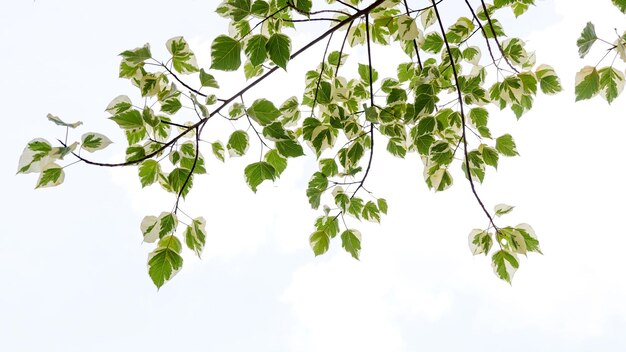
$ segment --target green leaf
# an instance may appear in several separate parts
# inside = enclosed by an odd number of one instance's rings
[[[181,247],[180,241],[174,236],[168,236],[160,241],[157,247],[148,257],[148,262],[149,274],[154,284],[159,288],[167,281],[171,280],[174,276],[182,267],[183,259],[180,255]]]
[[[280,110],[277,109],[272,102],[266,99],[261,98],[254,101],[252,105],[247,109],[247,112],[251,118],[255,120],[258,123],[263,126],[267,125],[276,120],[280,115]]]
[[[601,93],[602,97],[606,99],[609,104],[623,91],[625,83],[625,78],[623,73],[619,71],[612,67],[604,67],[598,71],[600,78],[600,85]]]
[[[470,232],[469,237],[469,248],[473,255],[483,254],[487,255],[492,247],[493,242],[492,235],[486,231],[478,229],[475,229]]]
[[[353,197],[350,199],[350,203],[348,207],[348,213],[354,216],[358,219],[360,219],[363,209],[363,201],[361,198]]]
[[[516,146],[512,136],[508,134],[506,134],[497,138],[495,148],[499,153],[505,156],[510,156],[508,157],[519,155],[517,151]]]
[[[309,239],[310,245],[316,257],[317,256],[323,254],[328,251],[329,247],[330,237],[323,231],[318,230],[318,231],[313,232]]]
[[[481,150],[482,156],[485,163],[486,164],[491,166],[497,169],[499,158],[498,151],[495,149],[487,146],[483,146]]]
[[[312,176],[308,184],[306,192],[310,204],[313,209],[317,209],[320,204],[321,195],[325,192],[328,187],[328,180],[326,175],[320,172],[315,172]]]
[[[424,42],[422,45],[422,49],[426,51],[431,53],[436,54],[440,52],[444,44],[443,38],[442,38],[440,34],[435,32],[430,32],[432,33],[427,34],[425,38]]]
[[[361,233],[354,229],[347,229],[341,234],[342,246],[346,251],[352,255],[352,257],[358,260],[359,258],[361,247]]]
[[[199,71],[195,55],[190,49],[186,41],[183,37],[180,36],[169,39],[166,43],[166,47],[172,56],[172,63],[174,70],[182,74],[190,73]]]
[[[20,157],[18,164],[18,173],[29,173],[40,172],[56,158],[50,155],[53,148],[47,140],[41,138],[37,138],[30,141],[24,149]]]
[[[320,82],[320,83],[316,98],[317,102],[322,105],[330,104],[332,101],[332,87],[330,83],[325,81]]]
[[[575,83],[575,91],[576,101],[593,98],[600,90],[600,78],[598,72],[595,67],[585,66],[576,74]]]
[[[331,177],[337,175],[339,172],[337,164],[334,159],[322,159],[320,160],[319,161],[320,171],[327,177]]]
[[[279,176],[286,169],[287,165],[287,159],[281,155],[279,153],[276,149],[273,149],[269,151],[269,152],[265,154],[264,159],[266,161],[272,165],[276,171],[276,176]]]
[[[145,216],[140,225],[140,229],[142,233],[143,237],[143,241],[147,243],[152,243],[159,239],[159,219],[155,216]]]
[[[178,225],[178,220],[175,213],[164,212],[159,215],[158,219],[159,227],[159,238],[163,238],[166,236],[175,232]]]
[[[225,71],[236,71],[241,65],[241,44],[237,40],[225,35],[220,35],[212,42],[211,50],[212,64],[210,68]]]
[[[113,142],[107,137],[101,134],[92,132],[90,133],[86,133],[82,135],[81,140],[81,148],[89,152],[92,152],[103,149]]]
[[[230,157],[243,156],[247,150],[249,146],[249,139],[248,135],[245,131],[241,130],[236,130],[238,131],[233,132],[229,138],[227,145],[227,147]]]
[[[140,165],[138,169],[139,171],[139,176],[143,188],[154,183],[158,180],[158,176],[161,171],[160,164],[155,160],[144,160]]]
[[[435,109],[435,105],[438,99],[434,91],[433,85],[429,84],[421,84],[416,87],[415,93],[415,110],[418,115],[423,113],[428,114],[432,113]]]
[[[297,157],[305,155],[302,147],[297,141],[291,140],[286,140],[284,141],[279,141],[275,142],[276,148],[280,153],[280,154],[286,157]]]
[[[61,184],[64,180],[64,173],[63,168],[53,162],[52,164],[48,164],[42,172],[37,182],[36,187],[37,188],[53,187]]]
[[[514,208],[514,206],[512,206],[504,204],[499,204],[495,206],[494,207],[495,215],[497,216],[501,216],[510,213]]]
[[[248,39],[245,49],[245,53],[252,65],[257,66],[263,64],[267,58],[268,53],[266,47],[268,40],[263,34],[254,35]]]
[[[188,194],[192,186],[193,182],[193,178],[191,174],[189,169],[180,167],[182,168],[176,168],[169,173],[168,179],[168,183],[174,193],[181,194],[184,198]]]
[[[216,158],[223,162],[225,161],[225,151],[224,147],[222,143],[218,141],[211,143],[212,151]]]
[[[559,78],[553,68],[547,65],[541,65],[536,69],[535,73],[539,81],[541,90],[545,94],[554,94],[560,92],[562,89]]]
[[[51,114],[47,114],[47,118],[51,121],[57,125],[71,128],[75,128],[83,124],[79,121],[72,123],[67,123],[63,121],[58,117]]]
[[[364,219],[370,221],[380,223],[380,212],[377,206],[374,202],[370,201],[368,201],[364,206],[362,211],[362,215]]]
[[[529,224],[521,223],[514,228],[521,233],[525,242],[526,250],[530,252],[536,252],[540,254],[543,254],[539,246],[539,242],[533,228]]]
[[[114,116],[132,108],[132,104],[130,98],[125,95],[120,95],[112,100],[109,104],[105,110],[107,112]]]
[[[271,35],[266,45],[267,50],[269,54],[270,59],[278,66],[286,70],[287,64],[290,59],[291,45],[291,41],[289,37],[283,34],[276,33]]]
[[[244,170],[246,181],[252,190],[256,193],[258,187],[263,181],[268,180],[275,180],[276,176],[276,170],[270,163],[261,161],[263,162],[258,162],[248,165]]]
[[[120,54],[124,59],[126,61],[133,64],[138,64],[142,63],[146,60],[150,59],[152,57],[151,55],[150,48],[149,44],[145,44],[143,47],[139,47],[134,49],[125,51]]]
[[[386,199],[380,198],[377,201],[377,203],[378,207],[383,214],[387,214],[388,210],[388,207]]]
[[[201,85],[204,87],[219,88],[219,85],[214,76],[208,73],[203,69],[202,70],[201,68],[199,77],[200,79]]]
[[[128,110],[109,118],[118,124],[122,129],[129,130],[140,129],[144,127],[144,121],[141,114],[138,110],[132,109],[134,110]]]
[[[586,56],[592,46],[598,38],[596,34],[594,25],[589,21],[584,28],[581,34],[576,43],[578,47],[579,57],[583,58]]]
[[[372,82],[370,82],[370,66],[365,64],[359,64],[358,68],[358,72],[360,77],[363,82],[367,85],[376,81],[377,81],[378,77],[378,72],[373,68],[371,68]]]
[[[191,224],[186,227],[185,234],[185,241],[188,248],[196,253],[196,255],[200,258],[206,242],[206,232],[205,228],[206,222],[203,217],[198,217],[200,218],[193,219]]]
[[[626,0],[612,0],[612,2],[621,12],[626,14]]]
[[[495,274],[501,279],[509,283],[510,284],[514,274],[519,267],[519,263],[515,255],[505,250],[500,250],[493,254],[492,259],[492,265],[494,269]]]

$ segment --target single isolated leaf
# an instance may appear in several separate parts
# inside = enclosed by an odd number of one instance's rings
[[[241,65],[241,45],[239,41],[228,36],[224,35],[219,35],[213,42],[211,48],[211,53],[212,61],[211,68],[224,71],[236,71]]]
[[[581,34],[576,43],[578,47],[578,50],[580,58],[584,58],[587,54],[592,46],[598,38],[596,34],[594,25],[589,21],[584,28]]]
[[[317,230],[311,235],[309,239],[310,245],[316,257],[317,256],[323,254],[328,251],[329,247],[330,238],[326,232],[321,230]]]
[[[216,158],[223,162],[225,161],[225,151],[224,147],[222,143],[218,141],[211,143],[212,151]]]
[[[47,165],[40,175],[36,185],[36,188],[54,187],[60,184],[64,181],[64,173],[63,168],[56,164],[57,163],[52,163]]]
[[[199,71],[195,55],[190,49],[186,41],[183,37],[180,36],[169,39],[166,43],[166,47],[172,56],[172,65],[176,71],[182,74],[190,73]]]
[[[261,125],[264,126],[269,124],[276,120],[280,115],[280,110],[277,109],[272,102],[266,99],[261,98],[254,101],[251,106],[247,110],[247,112],[251,118]]]
[[[517,151],[515,143],[512,136],[508,134],[506,134],[497,138],[495,147],[498,152],[505,156],[510,156],[508,157],[519,155]]]
[[[208,73],[203,69],[202,70],[201,68],[199,77],[200,79],[201,85],[204,87],[219,88],[219,85],[214,76]]]
[[[268,56],[266,45],[268,41],[267,37],[261,34],[257,34],[249,38],[246,44],[245,53],[252,65],[257,66],[263,64],[267,58],[267,54]]]
[[[67,123],[63,121],[58,117],[51,114],[47,114],[47,118],[51,121],[57,125],[71,128],[75,128],[83,124],[79,121],[72,123]]]
[[[593,97],[600,92],[600,77],[598,72],[595,67],[589,66],[585,66],[576,74],[575,81],[575,101],[589,99]]]
[[[359,260],[359,258],[361,247],[361,233],[354,229],[347,229],[341,234],[342,246],[347,252],[351,254],[353,258]]]
[[[287,64],[290,59],[291,47],[291,41],[289,37],[283,34],[277,33],[271,35],[266,45],[267,50],[270,58],[276,65],[286,70]]]
[[[245,168],[244,172],[246,181],[255,194],[258,186],[264,181],[267,180],[275,180],[276,176],[276,170],[271,164],[267,162],[261,161],[249,165]]]
[[[159,233],[158,218],[155,216],[145,216],[140,225],[140,229],[142,233],[143,237],[143,241],[148,243],[152,243],[159,239]]]
[[[82,135],[81,140],[81,148],[89,152],[92,152],[103,149],[113,142],[107,137],[101,134],[97,133],[89,132],[91,133],[86,133]]]
[[[599,70],[601,95],[610,104],[623,91],[625,83],[625,78],[623,73],[619,71],[612,67],[605,67]]]
[[[492,259],[492,266],[496,275],[501,279],[511,284],[511,281],[515,273],[519,266],[519,263],[514,253],[504,250],[500,250],[493,254]]]
[[[478,229],[473,229],[469,235],[468,242],[470,250],[473,255],[483,254],[487,255],[492,246],[493,240],[491,234],[484,230]]]
[[[140,181],[143,188],[154,183],[158,180],[159,174],[161,171],[160,164],[155,160],[149,159],[151,160],[146,160],[141,163],[138,169],[139,173]]]
[[[175,232],[178,225],[178,220],[176,214],[167,212],[163,212],[158,216],[159,228],[159,238],[163,238],[168,235],[172,234]]]
[[[41,172],[45,167],[56,159],[51,153],[53,149],[49,142],[46,140],[41,138],[37,138],[30,141],[24,149],[20,157],[18,164],[18,169],[17,173],[28,173]]]
[[[497,216],[501,216],[510,213],[514,208],[514,206],[512,206],[504,204],[499,204],[494,207],[495,215]]]
[[[120,95],[115,98],[110,102],[105,110],[107,112],[114,116],[132,108],[132,103],[129,97],[125,95]]]
[[[621,12],[626,14],[626,0],[612,0],[613,3]]]
[[[167,281],[171,280],[182,267],[183,259],[180,254],[182,247],[180,241],[175,236],[171,235],[160,240],[156,249],[148,255],[148,262],[149,274],[154,284],[159,288]]]
[[[206,229],[205,231],[206,220],[202,217],[198,217],[200,218],[193,219],[191,224],[186,227],[185,234],[185,242],[188,248],[194,251],[199,258],[200,258],[206,242]]]
[[[227,144],[227,148],[229,153],[229,156],[232,157],[240,156],[244,155],[247,150],[249,146],[249,139],[248,135],[245,131],[241,130],[237,130],[232,133]]]

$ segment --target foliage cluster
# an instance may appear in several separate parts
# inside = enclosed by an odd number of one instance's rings
[[[195,178],[207,172],[208,157],[222,162],[245,155],[251,143],[260,144],[261,155],[244,169],[245,180],[254,193],[262,182],[277,180],[288,166],[290,159],[305,156],[305,147],[314,154],[320,168],[311,175],[306,192],[311,208],[321,209],[309,239],[314,255],[324,254],[336,236],[349,254],[358,260],[361,248],[361,233],[350,224],[360,221],[379,222],[388,209],[387,201],[364,187],[374,159],[374,145],[386,145],[387,152],[401,159],[414,152],[423,160],[424,181],[433,191],[444,191],[453,185],[451,167],[460,167],[487,221],[486,228],[472,230],[468,238],[471,253],[489,255],[497,277],[510,283],[519,265],[518,255],[542,251],[531,225],[501,226],[495,219],[512,211],[514,207],[499,203],[490,212],[476,191],[475,183],[482,183],[487,172],[498,167],[500,158],[519,155],[512,134],[493,135],[490,128],[491,110],[509,108],[518,119],[531,108],[537,92],[551,95],[563,90],[553,67],[536,63],[534,52],[528,51],[523,40],[507,35],[498,15],[507,8],[519,17],[534,5],[534,0],[457,1],[453,4],[432,0],[419,9],[406,0],[331,0],[315,2],[308,0],[224,0],[215,11],[230,21],[228,33],[212,39],[210,68],[199,67],[193,51],[183,37],[170,38],[165,44],[170,56],[163,62],[152,55],[150,44],[120,53],[119,75],[137,88],[143,100],[133,102],[127,95],[119,95],[105,109],[126,136],[126,160],[119,163],[99,163],[84,156],[109,146],[112,140],[97,132],[87,132],[77,141],[60,140],[57,146],[40,137],[28,143],[19,161],[18,173],[39,173],[37,188],[60,185],[65,179],[65,167],[59,164],[68,155],[83,163],[105,167],[137,166],[142,188],[157,184],[174,197],[174,206],[157,216],[145,216],[140,227],[145,242],[156,244],[148,259],[149,276],[159,288],[181,269],[183,244],[200,257],[206,242],[206,221],[201,217],[189,217],[181,208],[183,199],[192,191]],[[320,64],[306,73],[304,92],[278,103],[262,97],[247,103],[244,98],[250,90],[317,44],[325,44]],[[586,99],[599,94],[611,103],[624,87],[624,74],[612,65],[604,68],[586,67],[577,75],[576,100]],[[385,45],[405,56],[393,77],[381,77],[370,53]],[[221,96],[214,70],[243,72],[249,82],[232,96]],[[297,50],[292,49],[292,32],[305,22],[328,22],[329,28]],[[203,129],[215,119],[232,120],[234,129],[219,140],[203,140]],[[578,43],[580,55],[585,56],[597,38],[592,24],[587,24]],[[349,67],[346,47],[364,46],[368,59]],[[463,6],[466,14],[447,24],[446,6]],[[609,49],[625,61],[625,34]],[[69,130],[79,127],[82,122],[68,123],[50,114],[47,119]],[[626,11],[624,0],[613,0],[621,11]]]

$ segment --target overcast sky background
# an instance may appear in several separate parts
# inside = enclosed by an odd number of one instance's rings
[[[528,221],[538,234],[545,255],[523,258],[512,287],[496,278],[487,257],[472,257],[467,247],[467,233],[486,222],[461,176],[451,190],[433,195],[423,183],[421,163],[414,155],[402,161],[377,152],[367,187],[389,200],[390,212],[379,225],[351,223],[363,232],[363,249],[360,263],[350,258],[336,238],[329,253],[315,259],[307,243],[317,211],[310,211],[304,190],[314,166],[311,156],[290,161],[291,166],[277,183],[262,185],[255,196],[244,183],[243,167],[258,155],[219,164],[206,152],[209,175],[197,179],[184,211],[207,219],[208,242],[202,261],[186,254],[183,270],[157,293],[146,272],[146,256],[153,246],[141,243],[140,222],[143,216],[171,209],[173,198],[155,187],[142,192],[135,169],[105,170],[79,165],[66,169],[66,182],[61,187],[34,191],[36,175],[15,176],[18,158],[26,143],[35,137],[62,138],[65,130],[46,121],[49,111],[67,121],[81,120],[86,124],[73,134],[75,138],[88,131],[102,132],[118,142],[96,157],[111,161],[122,158],[124,142],[115,124],[105,118],[104,107],[118,94],[135,94],[129,82],[117,78],[118,52],[151,42],[154,54],[165,58],[164,42],[172,36],[185,35],[203,66],[209,67],[210,41],[227,27],[212,13],[217,1],[123,1],[91,2],[66,0],[8,1],[0,2],[0,65],[3,69],[0,99],[3,110],[4,165],[0,172],[3,227],[0,231],[0,351],[9,351],[271,351],[494,351],[623,351],[626,346],[626,287],[624,254],[626,231],[623,222],[626,172],[623,167],[626,97],[621,97],[609,108],[602,99],[573,104],[573,77],[578,68],[601,58],[601,44],[585,61],[578,59],[575,41],[586,22],[593,19],[600,37],[614,38],[614,27],[624,31],[625,18],[606,0],[591,2],[559,0],[541,1],[518,21],[505,27],[509,34],[528,40],[527,48],[536,50],[538,62],[552,64],[560,75],[565,91],[555,97],[538,96],[534,109],[517,122],[511,112],[492,112],[496,132],[511,132],[522,157],[502,160],[497,173],[489,172],[480,193],[490,207],[500,202],[517,206],[512,214],[501,219],[506,226]],[[269,97],[289,97],[302,85],[302,74],[279,74],[246,98],[272,91]],[[290,73],[311,67],[322,57],[318,47],[314,54],[289,63]],[[304,30],[294,36],[301,43],[314,36]],[[237,85],[221,81],[225,91]],[[388,60],[378,52],[373,62]]]

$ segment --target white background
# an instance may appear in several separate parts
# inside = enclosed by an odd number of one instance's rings
[[[103,132],[118,142],[94,157],[109,162],[123,157],[123,138],[102,110],[117,94],[135,94],[129,82],[117,78],[118,52],[151,42],[155,56],[165,57],[164,42],[171,37],[184,34],[196,52],[201,65],[208,68],[211,39],[225,30],[227,24],[212,13],[218,2],[208,1],[8,1],[0,3],[0,68],[4,165],[1,170],[0,289],[0,351],[8,351],[291,351],[573,351],[623,351],[626,347],[626,306],[624,200],[626,195],[623,136],[626,126],[624,96],[610,106],[600,99],[574,104],[573,75],[586,63],[595,64],[602,54],[602,43],[585,61],[578,59],[575,41],[586,22],[593,19],[600,37],[614,38],[614,27],[624,31],[624,17],[607,1],[541,1],[524,16],[505,28],[509,34],[527,39],[527,47],[537,51],[538,62],[554,65],[562,80],[564,92],[554,97],[538,96],[534,109],[517,122],[511,112],[493,110],[491,116],[500,130],[514,135],[521,157],[502,160],[498,172],[489,172],[480,191],[487,204],[507,203],[517,206],[512,214],[500,220],[507,226],[527,221],[536,229],[545,255],[524,257],[511,287],[494,277],[488,258],[471,256],[466,244],[469,231],[486,223],[462,177],[457,177],[454,189],[435,195],[424,186],[420,161],[414,155],[402,161],[376,153],[368,188],[389,200],[390,212],[379,225],[355,225],[364,233],[361,261],[350,259],[336,238],[329,253],[315,259],[307,242],[316,213],[310,210],[303,190],[314,165],[311,152],[295,161],[276,184],[263,184],[255,196],[244,183],[242,168],[258,154],[221,164],[208,157],[209,175],[197,179],[195,188],[184,208],[189,214],[207,218],[208,243],[202,261],[187,254],[182,272],[157,292],[147,275],[146,257],[152,245],[141,243],[139,224],[143,216],[170,209],[173,199],[155,187],[142,191],[134,168],[113,171],[78,165],[66,169],[66,182],[61,187],[34,191],[35,175],[15,176],[19,156],[26,143],[34,137],[63,138],[64,130],[45,121],[49,111],[67,121],[81,120],[85,123],[73,137],[88,131]],[[291,76],[280,74],[250,93],[286,97],[296,93],[304,79],[299,70],[313,67],[321,56],[321,45],[310,55],[290,63]],[[296,47],[315,35],[305,30],[295,35]],[[225,91],[237,85],[220,79]],[[387,59],[375,54],[374,63]]]

